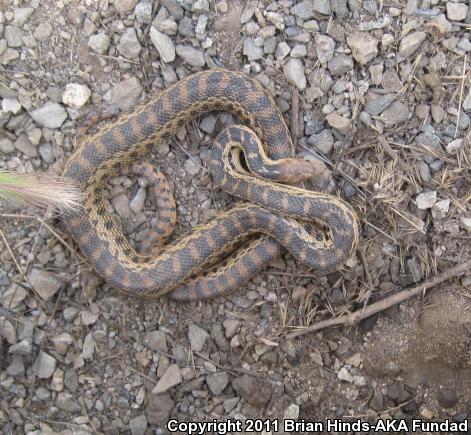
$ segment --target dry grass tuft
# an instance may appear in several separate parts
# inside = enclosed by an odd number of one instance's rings
[[[0,196],[6,199],[11,198],[18,199],[30,205],[45,209],[51,208],[59,212],[72,211],[77,211],[81,209],[81,202],[82,196],[81,192],[61,177],[56,177],[43,174],[19,174],[9,171],[0,171]]]

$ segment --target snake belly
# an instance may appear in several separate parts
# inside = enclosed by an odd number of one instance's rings
[[[228,192],[254,203],[243,203],[230,210],[220,213],[214,220],[197,228],[186,237],[168,245],[156,256],[144,261],[130,244],[107,210],[101,194],[106,177],[148,154],[153,144],[165,141],[190,119],[210,110],[226,110],[237,116],[258,138],[270,159],[279,160],[293,157],[294,150],[288,129],[273,99],[259,82],[240,73],[219,69],[213,69],[194,74],[174,84],[148,102],[87,138],[66,163],[63,175],[84,192],[83,211],[65,213],[62,218],[66,228],[82,252],[100,276],[112,286],[129,294],[145,297],[158,297],[168,293],[176,299],[203,299],[232,290],[246,282],[262,267],[281,253],[281,245],[304,263],[320,269],[340,264],[351,254],[359,238],[358,220],[353,210],[343,201],[335,197],[238,174],[218,175],[220,184],[226,183]],[[206,264],[212,263],[238,241],[245,241],[251,234],[266,234],[246,243],[241,251],[208,277],[204,270]],[[326,224],[331,233],[331,242],[327,248],[316,242],[311,223],[318,220]],[[211,162],[217,173],[218,169],[228,170],[230,165],[216,162],[219,158],[224,159],[223,151],[218,158],[216,150]],[[219,142],[233,141],[237,131],[231,130]]]

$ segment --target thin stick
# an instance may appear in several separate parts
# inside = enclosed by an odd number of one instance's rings
[[[462,102],[464,90],[466,71],[467,56],[465,53],[464,57],[463,68],[463,72],[462,74],[463,78],[461,82],[460,90],[460,94],[458,111],[456,125],[454,137],[455,138],[457,137],[459,125],[461,108],[462,106]]]
[[[368,302],[374,290],[374,287],[370,272],[369,272],[367,260],[366,259],[365,250],[363,247],[359,249],[360,258],[362,263],[365,274],[368,287],[368,290],[363,303],[363,310],[365,310]]]
[[[86,261],[84,257],[80,256],[60,235],[50,226],[38,216],[34,216],[23,214],[0,213],[0,217],[10,218],[29,219],[36,220],[46,227],[70,252],[78,257],[81,261]]]
[[[346,325],[353,325],[364,319],[404,301],[444,282],[450,279],[466,272],[471,268],[471,261],[467,261],[442,273],[430,280],[418,286],[400,291],[392,296],[372,304],[365,309],[359,309],[347,315],[341,316],[337,318],[325,320],[311,326],[299,330],[286,335],[285,338],[289,340],[310,333],[331,327]]]
[[[298,142],[299,134],[299,93],[296,87],[293,87],[292,97],[291,104],[291,118],[290,123],[291,129],[291,133],[294,146],[296,148]]]
[[[213,364],[217,367],[233,375],[233,376],[237,376],[237,373],[242,373],[251,376],[263,379],[265,379],[266,378],[252,371],[241,368],[236,368],[234,367],[228,368],[212,360],[201,353],[196,351],[193,351],[193,353],[205,360]]]
[[[2,238],[8,251],[10,256],[14,263],[17,269],[22,276],[25,281],[29,284],[31,290],[34,294],[36,296],[37,300],[47,314],[46,307],[42,300],[42,299],[34,288],[29,281],[29,280],[24,271],[19,264],[14,255],[3,231],[0,228],[0,235]],[[14,291],[12,298],[10,300],[8,308],[9,309],[16,295],[17,289],[18,291],[19,286],[17,286]]]

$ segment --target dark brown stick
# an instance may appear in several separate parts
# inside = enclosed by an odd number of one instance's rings
[[[284,339],[291,339],[330,327],[346,325],[353,325],[372,315],[382,311],[421,293],[446,281],[452,278],[462,274],[471,269],[471,261],[467,261],[442,273],[430,280],[413,288],[403,290],[387,298],[372,304],[364,309],[357,310],[348,315],[341,316],[337,318],[325,320],[308,327],[299,330],[286,335]]]

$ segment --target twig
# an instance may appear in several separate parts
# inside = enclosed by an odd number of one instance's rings
[[[193,351],[193,353],[205,360],[209,362],[222,370],[223,370],[233,375],[233,376],[237,376],[237,373],[241,373],[249,375],[255,377],[263,379],[265,379],[264,377],[252,371],[241,368],[235,368],[233,367],[229,368],[222,365],[212,360],[201,353],[196,351]]]
[[[394,407],[389,408],[384,410],[380,412],[373,412],[364,414],[350,415],[344,415],[343,418],[359,418],[363,419],[376,416],[380,414],[389,413],[393,411],[397,410],[401,408],[416,399],[412,398]]]
[[[463,79],[461,80],[460,93],[459,104],[457,118],[454,137],[455,138],[457,137],[459,125],[461,108],[462,106],[462,102],[464,90],[466,71],[467,56],[465,53],[464,57],[463,68],[463,74],[462,72]]]
[[[369,272],[367,260],[366,259],[365,250],[362,246],[359,250],[360,257],[363,267],[365,274],[368,287],[368,290],[363,303],[363,310],[365,310],[368,302],[374,290],[374,287],[370,272]]]
[[[102,58],[109,59],[117,61],[121,61],[131,63],[131,64],[140,65],[139,62],[134,61],[127,59],[123,57],[118,57],[114,56],[106,55],[95,53],[90,53],[91,55]]]
[[[85,258],[80,255],[50,226],[43,220],[38,216],[34,216],[23,214],[0,213],[0,217],[10,218],[31,219],[36,220],[46,227],[71,253],[75,255],[81,260],[85,262]]]
[[[296,87],[293,87],[292,97],[291,104],[291,117],[290,121],[291,132],[294,148],[296,148],[299,136],[299,93]]]
[[[155,384],[157,384],[157,380],[151,378],[137,370],[132,367],[128,367],[129,369],[130,370],[135,373],[152,383]]]
[[[337,318],[325,320],[311,326],[299,330],[286,335],[285,338],[289,340],[310,333],[331,327],[346,325],[353,325],[364,319],[393,306],[421,293],[450,279],[466,272],[471,268],[471,261],[467,261],[442,273],[430,280],[418,286],[400,291],[392,296],[372,304],[365,309],[359,309],[347,315],[341,316]]]
[[[5,236],[4,232],[0,228],[0,235],[2,238],[8,251],[10,256],[14,263],[17,269],[22,276],[25,281],[29,284],[31,290],[34,294],[36,296],[37,300],[47,314],[47,309],[41,298],[37,292],[31,284],[25,272],[21,267],[15,257]],[[18,290],[19,286],[17,286],[14,291],[12,297],[9,302],[8,309],[10,309],[11,304],[15,298],[17,290]]]

